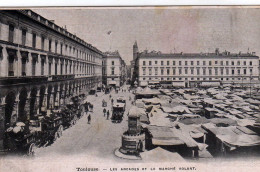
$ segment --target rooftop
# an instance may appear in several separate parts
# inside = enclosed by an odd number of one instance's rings
[[[52,20],[49,20],[38,14],[31,10],[18,10],[16,11],[26,16],[39,23],[44,25],[49,28],[69,38],[94,51],[101,54],[102,52],[98,49],[90,44],[81,39],[75,35],[67,31],[67,29],[59,26],[55,24]]]
[[[259,57],[255,55],[255,52],[247,53],[240,53],[242,52],[236,53],[231,53],[227,51],[220,53],[218,49],[216,49],[215,53],[182,53],[184,52],[178,53],[163,53],[159,51],[153,51],[149,52],[146,50],[140,53],[139,54],[140,57],[198,57],[215,58],[232,57],[242,57],[259,58]]]

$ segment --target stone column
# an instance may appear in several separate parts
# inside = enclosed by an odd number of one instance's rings
[[[48,90],[46,87],[45,91],[42,104],[40,111],[42,112],[46,112],[47,108],[47,100]]]
[[[40,94],[40,90],[37,90],[37,94],[36,94],[34,108],[33,113],[35,114],[39,114],[39,106]]]
[[[51,94],[50,97],[49,104],[49,108],[47,109],[53,109],[54,107],[54,100],[55,102],[54,97],[54,91],[52,87],[52,90],[50,94]]]
[[[2,99],[1,103],[2,102],[0,105],[0,151],[1,153],[4,149],[4,134],[6,129],[5,126],[5,102],[4,104]]]
[[[30,115],[29,111],[30,113],[30,108],[31,96],[31,92],[28,92],[25,104],[24,111],[24,112],[26,116],[26,120],[30,120]]]
[[[60,92],[59,87],[56,94],[55,102],[53,103],[55,103],[55,107],[58,107],[59,109],[60,105]]]
[[[14,125],[17,121],[18,117],[19,113],[18,115],[18,111],[19,97],[19,93],[16,97],[13,107],[13,109],[10,119],[10,126]]]
[[[21,69],[22,71],[22,58],[19,50],[17,53],[17,67],[16,65],[17,71],[15,72],[17,72],[15,76],[21,76],[22,74]]]
[[[65,99],[64,93],[64,89],[62,90],[60,90],[60,99],[59,97],[60,102],[60,106],[63,106],[65,102],[64,98]]]

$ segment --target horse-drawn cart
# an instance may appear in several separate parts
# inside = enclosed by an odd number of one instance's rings
[[[114,105],[113,103],[112,112],[112,116],[111,118],[112,122],[117,123],[119,123],[123,120],[124,110],[125,112],[124,108],[124,104],[122,103],[115,103]]]

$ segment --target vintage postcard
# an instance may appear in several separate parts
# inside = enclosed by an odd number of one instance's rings
[[[256,6],[167,6],[163,7],[88,7],[0,9],[0,171],[18,172],[58,172],[97,171],[101,172],[114,171],[140,172],[209,171],[260,171],[260,8]]]

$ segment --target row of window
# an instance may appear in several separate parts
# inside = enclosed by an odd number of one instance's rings
[[[214,64],[217,65],[222,65],[223,67],[224,63],[228,66],[229,65],[229,61],[223,62],[225,61],[214,61]],[[187,65],[192,65],[191,66],[195,65],[195,61],[190,61],[190,63],[188,64],[188,61],[184,61],[184,64],[187,66]],[[202,63],[204,66],[207,65],[211,66],[212,65],[212,61],[208,61],[208,64],[206,64],[206,61],[202,61]],[[241,61],[237,61],[236,64],[237,65],[241,65],[242,63]],[[201,63],[201,61],[196,61],[196,65],[200,65]],[[179,66],[181,66],[183,62],[183,61],[178,61]],[[166,65],[168,66],[170,65],[170,61],[166,61]],[[174,66],[176,65],[176,61],[172,61],[172,65]],[[235,65],[235,61],[231,61],[231,64],[232,66]],[[247,61],[243,61],[243,65],[247,65]],[[146,66],[146,61],[143,61],[143,66]],[[149,60],[149,66],[153,65],[151,60],[150,62]],[[154,61],[154,64],[157,65],[158,63],[158,61]],[[252,61],[249,61],[249,65],[252,66]],[[164,61],[161,61],[160,64],[163,65],[164,65]]]
[[[87,75],[91,74],[91,75],[95,73],[94,66],[92,65],[90,66],[85,64],[85,65],[60,64],[60,75],[64,75],[63,74],[63,70],[65,72],[64,74],[71,74],[75,74],[75,71],[83,73],[84,71]],[[15,61],[15,57],[13,56],[9,56],[8,61],[8,76],[14,76],[15,66],[16,68]],[[26,58],[22,58],[21,74],[22,76],[26,76],[26,70],[27,60]],[[37,58],[32,58],[31,64],[32,66],[32,76],[35,76],[36,74],[36,70]],[[41,75],[44,75],[45,63],[45,59],[41,59],[40,64],[41,62]],[[52,73],[52,67],[53,63],[49,62],[48,66],[49,72],[48,70],[48,75],[51,75]],[[55,74],[56,76],[58,73],[58,63],[55,63],[54,66]],[[73,73],[72,72],[72,66],[73,68]]]
[[[175,78],[171,78],[167,77],[169,78],[165,78],[161,77],[163,78],[154,78],[153,80],[157,80],[160,79],[161,81],[165,80],[169,81],[173,80],[173,81],[177,80],[181,81],[183,80],[188,81],[188,78],[177,78],[173,77]],[[239,81],[244,80],[250,80],[250,78],[215,78],[215,80],[219,80],[220,79],[222,81],[227,80],[225,81],[232,80],[241,80]],[[214,78],[190,78],[190,80],[195,80],[199,81],[200,80],[205,80],[203,81],[207,80],[211,80],[210,81],[214,80]],[[146,79],[149,79],[150,82],[152,79],[153,78],[143,78],[144,82]]]
[[[244,75],[248,74],[247,71],[247,69],[237,69],[237,75],[244,74]],[[200,72],[201,70],[199,69],[194,70],[192,67],[189,74],[194,75],[196,70],[196,74],[198,75],[202,74]],[[218,68],[214,68],[214,73],[215,75],[219,75],[219,71]],[[174,67],[172,70],[172,75],[176,75],[177,73],[177,71]],[[212,75],[213,73],[213,71],[210,67],[208,70],[208,75]],[[225,75],[230,75],[230,70],[228,69],[225,70]],[[224,69],[222,68],[220,68],[220,75],[224,75]],[[183,70],[180,68],[179,67],[178,73],[179,75],[183,74],[182,72]],[[153,68],[155,69],[154,72],[155,75],[158,75],[158,68]],[[152,72],[152,68],[149,68],[148,73],[149,71],[149,75],[153,75]],[[204,75],[206,75],[206,70],[204,67],[202,70],[202,73]],[[160,69],[161,73],[160,74],[162,75],[166,74],[164,72],[165,71],[164,69]],[[185,68],[184,71],[184,74],[188,74],[188,68]],[[166,73],[168,75],[170,75],[170,69],[166,69]],[[143,75],[146,75],[146,68],[143,68]],[[235,69],[232,69],[231,72],[232,75],[235,75]],[[251,69],[249,69],[250,74],[252,74],[253,70]]]
[[[90,61],[95,61],[95,59],[94,55],[93,55],[77,49],[74,47],[66,45],[68,44],[63,45],[63,43],[60,43],[60,50],[59,54],[63,55],[63,47],[65,47],[65,52],[69,53],[70,54],[75,54],[76,52],[76,57],[84,58],[85,60]],[[14,41],[14,27],[11,23],[9,26],[9,34],[8,41],[13,43]],[[22,29],[22,38],[21,36],[22,41],[21,41],[24,46],[26,45],[27,30],[26,29]],[[37,37],[36,33],[33,33],[32,36],[32,47],[35,48],[36,48],[37,44],[36,37]],[[45,36],[42,35],[41,38],[41,49],[44,50],[45,50],[45,44],[47,40]],[[52,41],[51,38],[48,42],[48,50],[49,52],[53,52],[52,49]],[[57,53],[58,53],[58,41],[55,41],[55,48],[54,52]]]

